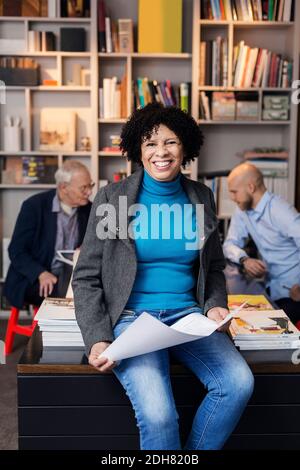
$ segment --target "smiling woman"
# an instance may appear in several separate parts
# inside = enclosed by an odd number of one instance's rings
[[[157,103],[152,103],[141,109],[136,110],[132,115],[122,130],[120,147],[123,154],[127,153],[127,160],[136,162],[141,165],[144,164],[143,157],[146,153],[142,150],[146,149],[154,149],[147,151],[147,157],[152,157],[154,150],[158,152],[156,155],[158,161],[166,160],[165,155],[173,156],[177,155],[181,157],[183,167],[190,162],[199,156],[200,149],[203,144],[203,135],[194,119],[185,112],[175,107],[165,107]],[[166,181],[170,180],[165,174],[162,178]],[[173,176],[177,173],[172,169]]]
[[[144,168],[153,177],[162,181],[172,181],[177,176],[183,161],[183,148],[181,142],[174,132],[164,125],[161,124],[156,130],[154,130],[150,138],[145,140],[144,141],[141,146],[141,157]]]
[[[76,317],[82,333],[90,363],[102,373],[112,370],[124,388],[134,408],[140,435],[140,449],[181,449],[177,410],[170,381],[169,352],[176,360],[192,370],[209,391],[197,411],[185,449],[220,449],[235,427],[252,392],[253,382],[251,371],[223,330],[229,325],[216,325],[217,330],[209,337],[126,359],[116,363],[105,357],[105,349],[145,311],[168,326],[190,314],[205,315],[219,324],[228,314],[225,280],[223,272],[225,264],[219,237],[213,196],[210,190],[201,183],[186,178],[180,170],[186,164],[198,156],[203,140],[201,131],[193,118],[178,108],[151,104],[134,112],[123,128],[120,147],[129,160],[137,162],[140,166],[133,174],[121,181],[102,188],[95,198],[87,232],[74,273],[73,284]],[[111,208],[116,217],[116,236],[97,237],[97,226],[110,216],[103,217],[102,206]],[[130,221],[133,237],[123,228],[123,221]],[[127,202],[128,213],[119,209],[124,198]],[[199,217],[198,205],[204,206],[203,217]],[[201,246],[196,241],[205,240]]]

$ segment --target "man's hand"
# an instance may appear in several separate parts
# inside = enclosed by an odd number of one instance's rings
[[[300,285],[298,284],[296,284],[292,286],[289,292],[290,298],[295,301],[300,301]]]
[[[229,311],[227,309],[220,307],[214,307],[209,310],[208,311],[206,316],[211,319],[219,323],[224,320],[224,318],[228,315]],[[218,327],[217,331],[226,331],[229,327],[231,320],[227,322],[219,328]]]
[[[96,368],[99,372],[105,373],[109,371],[115,367],[116,363],[116,362],[109,360],[108,358],[102,357],[99,360],[98,356],[111,344],[108,342],[100,342],[96,343],[92,346],[88,360],[89,360],[89,364]]]
[[[55,284],[57,283],[58,279],[56,276],[46,270],[39,275],[39,293],[40,297],[48,297],[52,292]]]
[[[250,276],[255,277],[260,277],[266,274],[267,270],[267,268],[264,262],[258,259],[248,258],[246,258],[244,262],[242,264],[245,270]]]

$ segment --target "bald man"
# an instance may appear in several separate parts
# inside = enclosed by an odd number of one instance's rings
[[[241,264],[249,275],[255,277],[265,276],[266,286],[269,290],[271,299],[275,301],[278,306],[283,309],[294,323],[300,320],[300,214],[293,207],[280,197],[268,192],[264,184],[262,173],[252,164],[244,163],[234,168],[228,176],[228,187],[231,198],[238,206],[232,218],[229,230],[223,247],[226,258],[236,263]],[[250,258],[244,250],[245,243],[250,234],[258,249],[262,259]]]

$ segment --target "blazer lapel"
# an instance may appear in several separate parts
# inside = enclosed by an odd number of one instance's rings
[[[187,194],[192,204],[203,204],[204,208],[204,227],[202,227],[203,223],[200,219],[199,221],[198,212],[196,212],[197,218],[197,222],[198,228],[200,233],[204,239],[204,243],[208,238],[213,231],[217,228],[218,224],[217,218],[215,214],[207,203],[207,199],[201,190],[201,186],[197,187],[197,190],[191,180],[187,178],[183,175],[182,179],[182,183],[183,187]]]
[[[124,242],[127,247],[135,252],[135,246],[134,241],[128,234],[128,227],[130,223],[130,215],[128,215],[128,211],[129,207],[136,203],[138,196],[140,186],[143,176],[143,167],[137,170],[122,182],[118,188],[112,195],[108,202],[110,204],[115,208],[116,214],[116,231],[115,236]]]

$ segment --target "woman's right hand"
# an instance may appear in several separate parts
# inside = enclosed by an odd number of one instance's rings
[[[105,357],[103,357],[99,358],[99,355],[111,344],[108,342],[100,342],[96,343],[92,346],[88,360],[89,360],[89,364],[96,368],[99,372],[104,373],[108,372],[115,367],[116,363],[116,362],[112,361]]]

